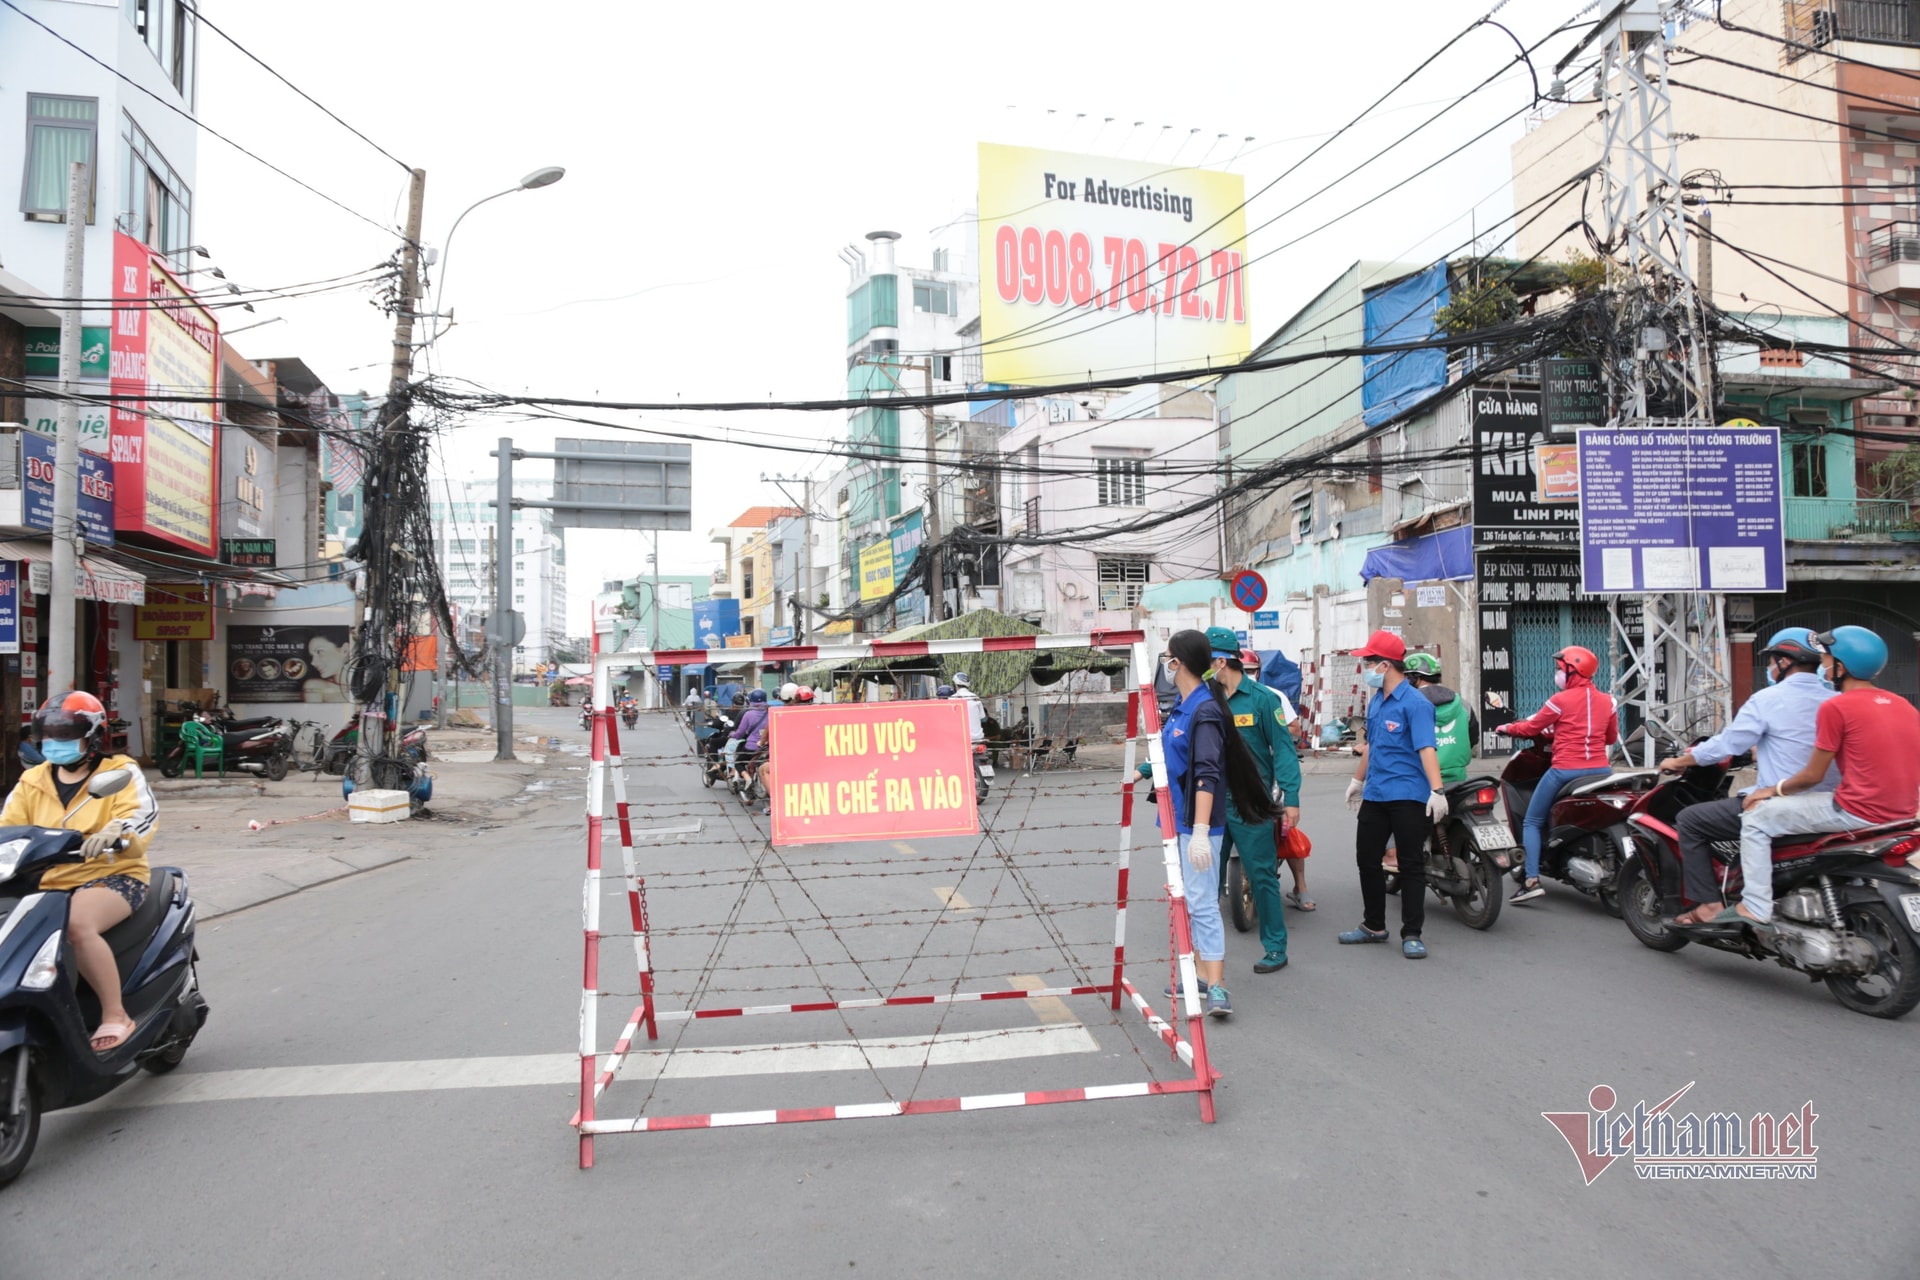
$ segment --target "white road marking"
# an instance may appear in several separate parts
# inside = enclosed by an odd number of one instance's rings
[[[962,912],[971,911],[975,909],[968,899],[958,892],[957,887],[935,887],[933,891],[952,912]]]
[[[578,1085],[580,1060],[569,1053],[534,1055],[262,1068],[182,1073],[137,1079],[80,1111],[204,1102],[509,1087]],[[1076,1023],[973,1033],[944,1033],[936,1036],[754,1045],[677,1051],[634,1049],[622,1065],[619,1080],[677,1079],[864,1070],[871,1064],[879,1068],[953,1065],[1096,1052],[1099,1046],[1085,1027]],[[606,1068],[604,1053],[597,1069]]]

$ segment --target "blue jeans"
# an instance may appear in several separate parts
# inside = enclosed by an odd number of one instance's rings
[[[1570,779],[1603,775],[1611,772],[1606,766],[1582,769],[1568,769],[1550,768],[1541,778],[1533,794],[1524,819],[1523,840],[1525,851],[1525,877],[1530,880],[1538,877],[1540,859],[1551,808],[1563,784]]]
[[[1188,857],[1191,835],[1181,834],[1178,839],[1184,893],[1187,901],[1191,939],[1196,959],[1204,961],[1222,961],[1225,957],[1225,936],[1220,904],[1216,867],[1211,866],[1204,871],[1195,871]],[[1224,856],[1216,846],[1215,855],[1216,860]],[[1221,836],[1215,835],[1216,842],[1221,842]]]

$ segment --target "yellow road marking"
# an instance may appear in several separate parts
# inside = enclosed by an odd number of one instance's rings
[[[1078,1020],[1064,1001],[1057,997],[1042,997],[1026,1001],[1040,1023],[1047,1025],[1079,1024]],[[1015,975],[1010,980],[1010,986],[1016,989],[1025,990],[1044,989],[1048,984],[1036,975]]]
[[[975,909],[971,903],[953,887],[935,887],[933,891],[946,905],[948,909],[957,912],[969,911]]]

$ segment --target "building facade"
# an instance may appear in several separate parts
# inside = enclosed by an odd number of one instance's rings
[[[496,509],[491,503],[498,483],[490,477],[447,481],[450,499],[432,504],[436,550],[442,583],[468,647],[473,647],[495,600],[497,556],[512,558],[513,608],[525,617],[525,639],[514,651],[514,674],[554,661],[553,650],[567,647],[568,625],[564,533],[553,528],[551,513],[539,507],[514,511],[511,548],[499,548]],[[515,479],[514,492],[522,498],[551,499],[551,482],[543,479]]]

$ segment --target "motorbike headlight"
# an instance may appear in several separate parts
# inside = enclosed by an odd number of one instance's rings
[[[21,838],[0,843],[0,882],[10,879],[15,873],[30,843],[29,839]]]
[[[45,941],[29,963],[20,982],[21,987],[33,990],[46,990],[52,986],[58,974],[58,960],[63,940],[63,931],[55,931]]]

